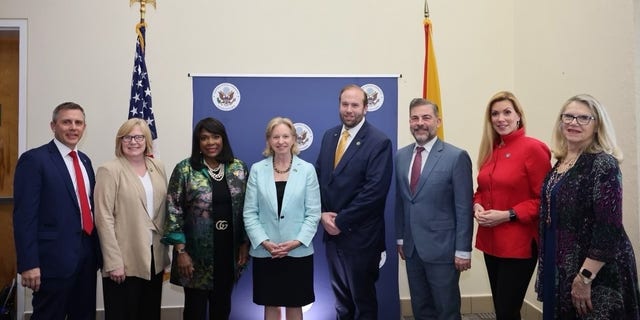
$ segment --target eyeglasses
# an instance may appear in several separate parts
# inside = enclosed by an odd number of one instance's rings
[[[135,140],[137,142],[142,142],[145,140],[145,136],[143,135],[125,135],[127,136],[122,136],[121,138],[125,143],[129,143],[133,140]]]
[[[570,124],[575,120],[580,125],[587,125],[589,124],[591,120],[595,120],[595,117],[590,115],[579,115],[565,114],[561,114],[561,119],[564,124]]]

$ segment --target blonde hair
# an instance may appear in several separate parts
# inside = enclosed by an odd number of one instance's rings
[[[494,130],[491,119],[491,108],[494,103],[507,100],[511,102],[515,112],[519,115],[520,119],[518,125],[518,129],[522,128],[526,128],[526,123],[524,111],[519,101],[514,94],[508,91],[500,91],[491,97],[486,107],[484,122],[483,132],[479,149],[477,164],[479,169],[490,159],[493,152],[494,144],[501,136]]]
[[[153,148],[152,146],[153,142],[151,132],[145,120],[140,118],[131,118],[123,123],[120,127],[116,135],[115,142],[115,153],[116,157],[124,157],[122,150],[122,146],[121,142],[123,137],[129,134],[136,126],[140,128],[145,138],[145,155],[153,155]]]
[[[291,149],[292,155],[297,155],[300,153],[297,142],[297,133],[295,127],[293,123],[289,118],[280,117],[276,117],[271,119],[267,125],[265,134],[266,138],[266,147],[262,153],[266,157],[274,155],[274,152],[270,146],[269,140],[274,129],[277,125],[283,124],[289,128],[293,139],[293,143]]]
[[[620,164],[623,159],[623,154],[617,145],[614,128],[608,115],[604,107],[600,102],[590,95],[586,94],[581,94],[572,97],[567,100],[562,107],[556,119],[552,136],[552,152],[557,160],[561,160],[566,157],[568,150],[568,146],[562,131],[563,122],[561,120],[561,116],[564,112],[570,103],[575,102],[581,103],[590,109],[595,123],[594,137],[590,144],[582,152],[595,153],[603,152],[612,155]]]

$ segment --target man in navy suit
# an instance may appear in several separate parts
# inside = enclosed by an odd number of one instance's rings
[[[86,126],[84,111],[80,105],[66,101],[55,108],[50,126],[55,138],[49,143],[23,153],[19,159],[15,172],[14,185],[14,211],[13,218],[18,270],[22,278],[22,285],[33,290],[33,314],[30,319],[96,319],[96,274],[100,259],[97,233],[93,228],[93,220],[90,208],[85,214],[90,218],[82,220],[81,206],[90,207],[95,179],[90,160],[84,153],[77,152],[77,145],[82,137]],[[76,179],[76,169],[70,151],[76,151],[78,156],[82,175],[86,198],[80,200],[77,189],[82,189]]]
[[[367,95],[358,85],[347,85],[341,91],[339,97],[339,112],[342,124],[328,130],[324,134],[316,166],[321,192],[322,217],[321,222],[325,230],[324,239],[332,286],[336,301],[337,319],[377,319],[378,308],[375,284],[379,275],[379,262],[385,247],[384,209],[393,171],[392,157],[392,143],[385,134],[368,123],[364,117],[367,110]]]
[[[396,155],[396,210],[396,236],[400,258],[405,260],[411,299],[413,315],[415,319],[433,319],[446,320],[461,319],[459,280],[460,272],[471,268],[471,247],[473,228],[473,217],[472,204],[473,189],[471,161],[467,152],[442,141],[435,136],[441,121],[436,103],[420,98],[416,98],[410,102],[410,130],[416,142],[399,150]]]

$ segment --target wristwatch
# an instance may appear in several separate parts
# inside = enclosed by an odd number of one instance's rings
[[[509,221],[513,221],[517,220],[517,217],[516,212],[512,209],[507,210],[509,211]]]
[[[579,273],[579,275],[582,281],[585,285],[589,285],[595,278],[595,277],[592,272],[585,268],[582,268]]]

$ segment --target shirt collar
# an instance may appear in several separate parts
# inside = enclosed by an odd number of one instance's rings
[[[357,134],[362,127],[365,121],[365,118],[363,117],[362,121],[361,121],[355,126],[349,129],[347,129],[343,124],[341,132],[342,135],[342,132],[347,131],[349,132],[349,135],[352,139]]]
[[[53,140],[58,150],[63,157],[68,155],[70,152],[75,150],[77,153],[77,146],[75,149],[71,149],[67,146],[55,138]]]
[[[501,136],[497,139],[501,139],[501,141],[505,144],[509,144],[515,140],[525,135],[525,131],[524,128],[520,128],[506,135],[502,136]],[[498,140],[498,144],[500,144],[500,140]]]
[[[435,143],[438,139],[439,138],[435,137],[423,145],[421,146],[424,147],[426,152],[429,153],[433,147]],[[417,144],[416,142],[413,149],[415,154],[415,152],[416,148],[421,145]]]

